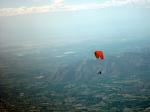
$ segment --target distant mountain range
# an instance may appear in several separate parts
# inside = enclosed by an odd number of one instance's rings
[[[66,81],[72,82],[77,81],[96,81],[100,79],[98,78],[109,78],[116,77],[125,78],[127,79],[132,77],[134,76],[145,79],[146,80],[150,79],[150,76],[147,75],[150,73],[150,60],[149,55],[150,57],[150,51],[146,49],[144,49],[140,52],[131,52],[121,53],[114,55],[110,56],[112,55],[107,56],[105,60],[104,61],[100,60],[88,59],[87,58],[82,60],[75,63],[71,63],[71,62],[67,65],[63,67],[63,66],[58,69],[53,78],[53,81],[68,82]],[[98,71],[102,71],[102,74],[97,74]]]

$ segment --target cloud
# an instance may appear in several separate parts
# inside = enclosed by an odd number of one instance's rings
[[[43,76],[39,76],[35,77],[37,79],[41,79],[45,77]]]
[[[0,16],[11,16],[24,14],[37,13],[49,12],[50,8],[52,10],[50,6],[43,6],[41,7],[27,7],[13,8],[6,8],[0,9]]]
[[[64,0],[53,0],[52,4],[48,5],[33,7],[27,7],[11,8],[4,8],[0,9],[0,16],[12,16],[24,14],[39,13],[53,12],[64,11],[73,11],[86,10],[97,9],[113,7],[124,7],[122,6],[131,7],[139,7],[150,8],[150,0],[108,0],[102,3],[89,3],[73,5],[74,4],[66,4],[65,5]]]
[[[64,0],[54,0],[53,3],[56,4],[60,4],[64,3]]]
[[[59,55],[54,57],[58,58],[63,58],[65,56],[63,55]]]
[[[54,56],[57,58],[61,58],[65,57],[69,55],[75,55],[77,53],[74,51],[66,51],[61,55]]]
[[[75,52],[73,51],[68,51],[64,52],[64,55],[75,54]]]

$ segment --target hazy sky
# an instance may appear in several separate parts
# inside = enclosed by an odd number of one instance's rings
[[[150,35],[149,28],[150,30],[150,0],[11,0],[13,1],[7,0],[0,0],[0,39],[1,43],[9,41],[12,42],[18,42],[26,40],[28,41],[37,40],[48,40],[61,39],[68,40],[66,39],[73,40],[80,40],[88,38],[101,39],[101,40],[106,39],[111,39],[138,38],[149,37]]]

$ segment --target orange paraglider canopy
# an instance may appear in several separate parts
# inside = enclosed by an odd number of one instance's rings
[[[95,51],[95,57],[98,59],[102,59],[103,61],[104,57],[103,51],[97,51],[99,50]]]

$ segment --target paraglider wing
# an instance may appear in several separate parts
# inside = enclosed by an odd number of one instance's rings
[[[103,51],[95,51],[95,57],[98,59],[102,59],[103,61],[104,57]]]

